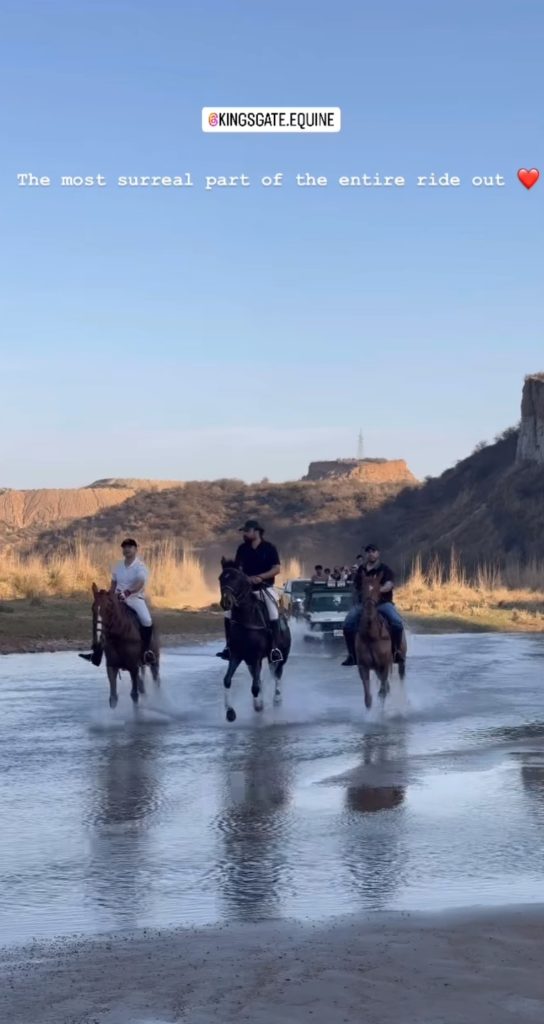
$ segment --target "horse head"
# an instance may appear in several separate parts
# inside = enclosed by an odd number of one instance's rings
[[[363,576],[361,589],[362,603],[368,608],[375,608],[382,601],[381,588],[381,578],[378,576],[374,577],[368,576]]]
[[[237,568],[236,563],[223,557],[221,560],[222,571],[219,577],[219,581],[221,593],[221,598],[220,603],[223,610],[228,611],[237,606],[244,604],[251,597],[251,585],[248,579],[242,571]]]
[[[109,623],[120,610],[119,604],[114,589],[110,589],[98,588],[93,581],[92,587],[93,601],[92,607],[93,619],[102,623]]]

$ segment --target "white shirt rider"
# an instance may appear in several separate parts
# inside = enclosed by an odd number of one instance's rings
[[[112,581],[117,592],[131,609],[135,611],[142,626],[149,628],[152,624],[152,619],[145,598],[145,587],[149,574],[146,566],[137,556],[137,544],[127,544],[122,544],[124,559],[117,563],[112,570]]]
[[[127,565],[126,559],[119,561],[114,567],[112,571],[112,579],[116,585],[116,590],[124,594],[128,590],[132,595],[145,598],[145,587],[148,577],[148,570],[142,560],[137,557]]]

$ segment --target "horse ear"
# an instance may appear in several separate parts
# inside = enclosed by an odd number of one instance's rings
[[[94,581],[92,584],[92,592],[95,598],[98,594],[98,589]]]
[[[221,567],[224,569],[226,565],[227,560],[225,556],[222,556],[221,559]]]

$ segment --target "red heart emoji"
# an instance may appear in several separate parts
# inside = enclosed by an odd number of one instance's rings
[[[518,178],[523,185],[528,189],[532,188],[534,184],[538,181],[540,174],[539,170],[535,168],[528,170],[524,168],[518,170]]]

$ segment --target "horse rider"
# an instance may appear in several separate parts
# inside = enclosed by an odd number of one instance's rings
[[[273,544],[263,539],[264,529],[256,519],[248,519],[240,531],[243,535],[243,543],[239,545],[235,558],[235,564],[248,578],[256,598],[263,601],[272,634],[272,649],[270,655],[271,662],[276,663],[283,661],[283,656],[279,648],[280,636],[279,607],[273,587],[275,579],[281,569],[279,552]],[[225,626],[226,648],[216,656],[226,660],[230,659],[229,642],[230,644],[231,611],[225,613]]]
[[[361,562],[357,571],[354,582],[354,590],[356,602],[344,621],[344,636],[348,652],[348,656],[342,664],[346,666],[356,665],[355,638],[359,626],[363,609],[362,604],[362,582],[364,577],[379,577],[381,583],[380,588],[381,600],[377,607],[377,611],[387,620],[391,633],[394,659],[398,662],[402,659],[401,648],[404,630],[404,623],[393,601],[394,573],[385,563],[381,562],[380,552],[376,545],[370,544],[365,547],[366,560]]]
[[[148,569],[138,556],[138,544],[133,538],[127,538],[122,542],[121,549],[124,557],[112,568],[111,590],[115,590],[118,598],[136,614],[139,624],[142,638],[143,654],[143,659],[146,664],[154,664],[155,656],[151,649],[153,625],[151,615],[145,597],[145,588],[148,578]],[[93,661],[93,653],[79,655],[86,660]]]

